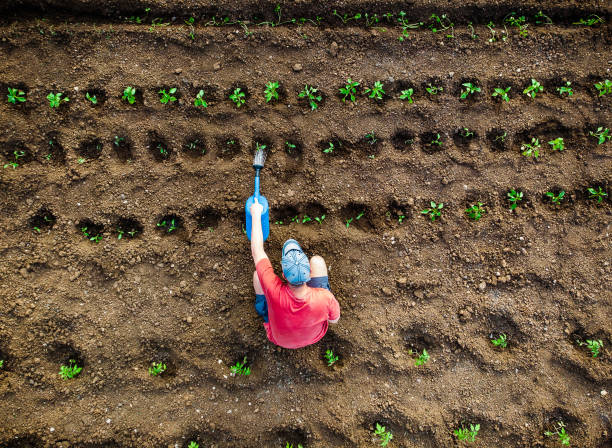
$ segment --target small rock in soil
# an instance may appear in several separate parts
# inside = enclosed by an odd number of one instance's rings
[[[298,72],[302,71],[303,68],[301,64],[297,63],[293,65],[293,71]]]
[[[213,68],[214,71],[219,71],[221,68],[221,64],[219,62],[215,62],[217,63],[214,63]]]
[[[330,50],[330,54],[332,57],[336,57],[338,53],[338,45],[335,41],[331,43]]]
[[[381,289],[384,295],[385,294],[387,296],[391,296],[392,294],[392,290],[388,287],[382,287]]]
[[[484,291],[486,288],[486,284],[484,281],[482,282],[478,285],[478,287],[480,291]]]

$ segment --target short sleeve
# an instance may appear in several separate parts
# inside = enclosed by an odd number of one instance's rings
[[[338,302],[336,298],[331,294],[330,295],[328,307],[329,311],[329,315],[328,320],[333,320],[331,321],[337,320],[340,316],[340,307]]]
[[[279,277],[275,275],[273,268],[269,259],[265,258],[258,262],[256,269],[259,280],[267,300],[278,300],[281,286],[282,286],[282,281]]]

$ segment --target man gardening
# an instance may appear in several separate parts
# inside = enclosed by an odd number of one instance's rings
[[[255,307],[257,313],[263,317],[268,339],[275,344],[285,348],[296,349],[315,343],[321,339],[327,331],[329,323],[336,323],[340,316],[340,308],[338,302],[330,291],[326,264],[322,257],[314,256],[309,260],[296,241],[292,239],[285,241],[282,252],[282,266],[285,283],[275,275],[270,261],[264,250],[261,222],[261,215],[263,208],[256,199],[250,209],[252,225],[251,232],[251,249],[256,269],[253,276],[253,283],[256,296]]]

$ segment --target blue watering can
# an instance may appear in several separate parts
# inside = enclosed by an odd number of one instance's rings
[[[252,218],[251,216],[250,209],[254,202],[255,197],[263,208],[261,215],[261,223],[264,242],[269,236],[270,229],[269,218],[269,207],[267,199],[260,194],[260,172],[264,165],[266,154],[263,149],[258,148],[255,153],[253,166],[255,170],[254,194],[247,199],[245,207],[246,221],[246,233],[249,240],[251,239]]]

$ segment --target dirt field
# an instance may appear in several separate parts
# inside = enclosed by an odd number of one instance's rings
[[[0,446],[5,447],[185,447],[193,440],[203,447],[379,447],[373,428],[379,422],[394,434],[389,447],[559,447],[559,438],[543,435],[562,420],[574,447],[612,447],[612,328],[610,196],[598,204],[586,190],[595,187],[610,195],[612,140],[599,145],[589,132],[612,126],[612,93],[599,98],[593,84],[612,77],[611,5],[608,1],[484,2],[329,2],[303,1],[281,4],[279,26],[256,25],[264,21],[277,24],[276,3],[240,1],[224,9],[206,1],[23,0],[0,6],[0,159],[19,164],[0,170],[0,398]],[[258,142],[269,149],[261,187],[271,206],[271,234],[265,248],[279,274],[281,245],[289,236],[298,239],[309,254],[321,254],[329,264],[331,285],[343,315],[318,345],[292,351],[271,345],[253,307],[252,262],[244,226],[244,202],[253,189],[252,153]],[[306,84],[318,87],[324,99],[314,112],[297,94]],[[348,77],[359,82],[356,103],[343,102],[338,92]],[[458,442],[454,429],[481,424],[475,443]],[[430,14],[448,14],[455,28],[432,33]],[[84,368],[75,379],[62,380],[57,372],[71,358]],[[527,18],[527,36],[503,21],[512,10]],[[267,104],[262,91],[269,80],[280,82],[280,100]],[[535,138],[542,144],[538,161],[521,155],[521,146]],[[433,223],[420,212],[432,201],[443,202],[442,216]],[[230,367],[246,355],[252,374],[231,377]],[[5,101],[8,87],[23,89],[28,101],[14,105]],[[46,98],[50,92],[63,92],[71,100],[52,110]],[[469,220],[464,209],[481,201],[486,211],[479,221]],[[246,105],[238,109],[227,97],[237,86],[246,92]],[[384,83],[385,97],[377,102],[364,94],[377,81]],[[157,91],[177,87],[177,102],[161,105]],[[576,342],[595,339],[604,343],[598,358]],[[404,9],[409,23],[424,22],[419,29],[407,28],[404,40],[397,18]],[[483,88],[467,101],[459,97],[465,81]],[[152,361],[163,361],[169,369],[157,378],[147,373]],[[512,188],[525,193],[513,212],[505,194]],[[534,78],[545,88],[533,99],[522,93]],[[494,88],[510,86],[509,103],[490,96]],[[133,106],[120,98],[126,85],[138,89]],[[591,27],[572,24],[594,14],[604,22]],[[331,348],[341,359],[330,369],[322,355]],[[203,89],[209,107],[196,109],[192,99]],[[562,204],[555,207],[545,193],[566,191]],[[561,97],[555,89],[570,80],[574,95]],[[415,367],[415,350],[431,355],[427,364]],[[509,347],[497,349],[490,341],[504,333]],[[553,151],[549,141],[563,136],[566,150]],[[407,88],[414,88],[413,105],[398,98]],[[554,24],[535,24],[540,9]],[[365,24],[364,13],[379,15],[380,23]],[[444,90],[433,97],[424,89],[431,84]],[[97,106],[86,100],[85,93],[96,94]],[[176,231],[157,225],[174,220]],[[495,41],[487,24],[494,21]],[[475,134],[464,139],[464,127]]]

